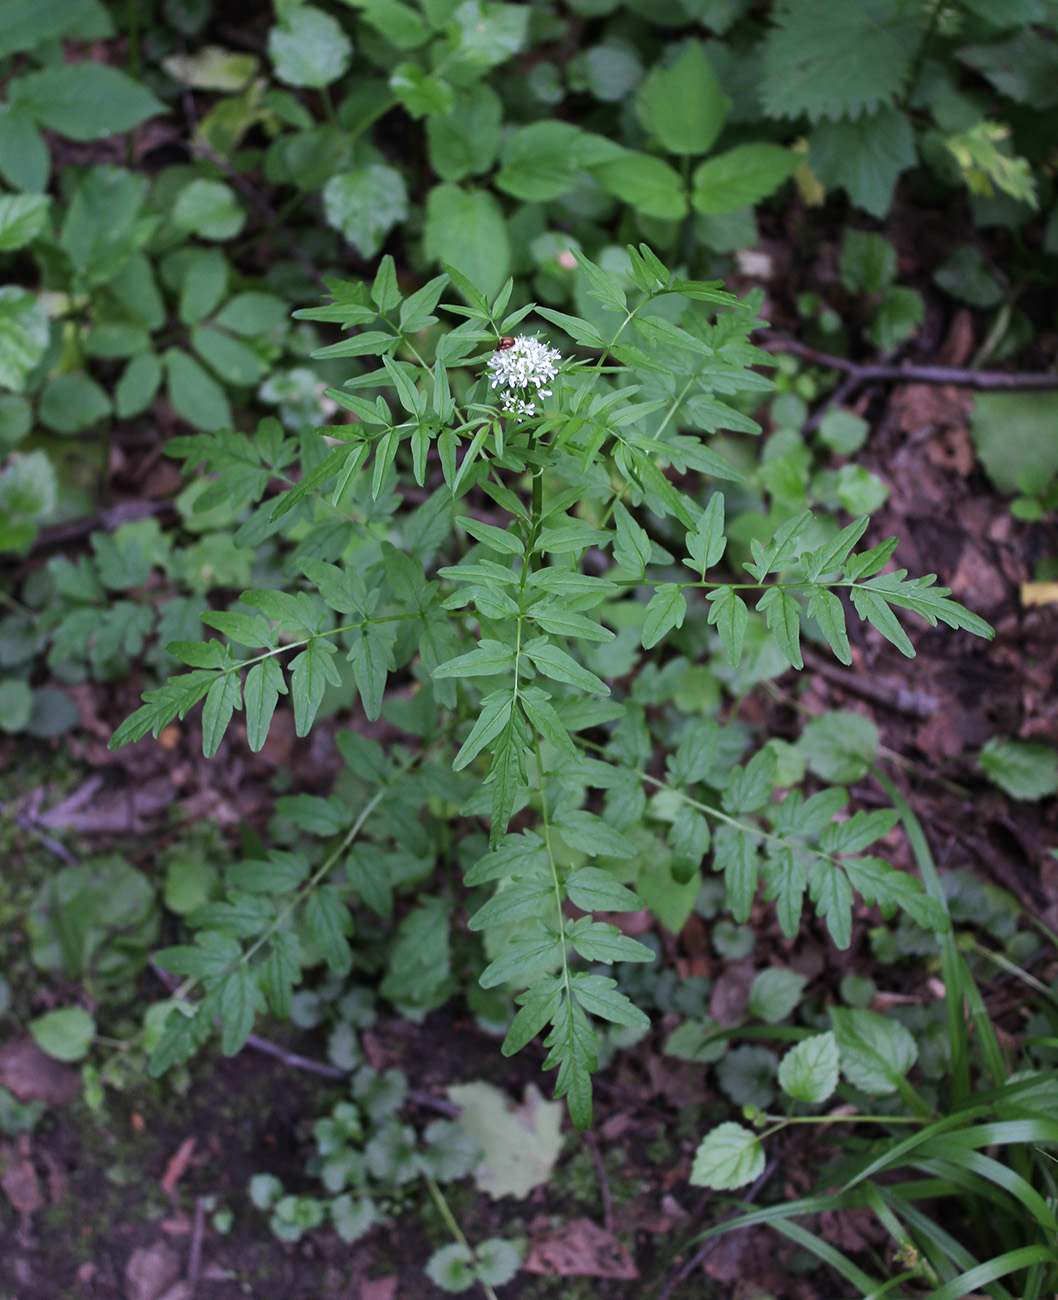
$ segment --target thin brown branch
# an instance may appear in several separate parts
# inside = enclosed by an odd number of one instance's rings
[[[668,1279],[656,1300],[667,1300],[673,1290],[691,1275],[708,1257],[719,1244],[721,1237],[717,1236],[710,1239]],[[778,1169],[780,1161],[777,1157],[771,1160],[745,1196],[740,1198],[743,1204],[751,1204]],[[729,1219],[738,1218],[737,1213],[728,1217]]]
[[[913,383],[932,385],[949,385],[987,391],[1033,391],[1058,389],[1058,372],[1004,372],[975,370],[957,367],[906,364],[894,365],[875,363],[861,363],[828,354],[791,340],[765,335],[758,343],[765,351],[796,356],[814,365],[836,370],[853,378],[858,382]]]

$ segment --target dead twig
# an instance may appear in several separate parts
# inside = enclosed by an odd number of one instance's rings
[[[667,1300],[675,1288],[695,1271],[708,1257],[719,1243],[721,1237],[717,1236],[710,1239],[668,1279],[657,1300]],[[741,1198],[743,1203],[752,1203],[774,1174],[780,1163],[777,1156],[771,1160],[745,1196]],[[738,1216],[732,1214],[727,1222]]]
[[[594,1135],[589,1132],[584,1134],[586,1144],[594,1164],[599,1182],[603,1214],[603,1221],[606,1231],[612,1235],[614,1230],[612,1198],[605,1166]]]
[[[186,1275],[186,1280],[194,1292],[201,1275],[202,1252],[205,1224],[205,1198],[198,1195],[195,1199],[193,1222]]]
[[[857,383],[876,382],[958,386],[979,390],[1006,391],[1025,391],[1058,389],[1058,374],[1049,372],[996,372],[954,367],[907,364],[893,365],[874,363],[861,363],[828,354],[788,339],[765,337],[758,343],[765,351],[796,356],[814,365],[838,371],[855,379]]]

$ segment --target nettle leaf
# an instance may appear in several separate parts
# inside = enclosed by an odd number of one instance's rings
[[[898,0],[871,0],[861,5],[836,7],[827,0],[784,0],[775,10],[777,21],[764,44],[764,76],[760,97],[769,116],[795,118],[806,115],[814,122],[822,118],[856,118],[894,100],[903,87],[910,68],[915,41],[903,39],[897,25],[903,14]]]
[[[794,1100],[809,1104],[822,1104],[832,1095],[838,1084],[840,1055],[837,1039],[831,1031],[806,1038],[785,1054],[779,1065],[778,1080],[783,1091]]]

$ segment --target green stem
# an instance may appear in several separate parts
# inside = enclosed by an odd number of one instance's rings
[[[476,1253],[470,1245],[458,1222],[452,1213],[446,1199],[432,1176],[425,1174],[423,1176],[432,1197],[446,1226],[456,1241],[466,1249],[477,1259]],[[489,1300],[499,1300],[495,1292],[489,1284],[478,1277],[479,1284]]]

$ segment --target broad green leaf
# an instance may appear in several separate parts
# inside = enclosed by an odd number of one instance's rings
[[[0,7],[0,57],[32,49],[46,41],[65,36],[81,39],[104,39],[113,35],[113,27],[105,11],[97,0],[4,0]]]
[[[749,1014],[770,1024],[779,1024],[789,1017],[800,1001],[804,988],[808,981],[806,976],[796,971],[775,967],[768,967],[755,975],[750,991]]]
[[[696,1152],[689,1181],[694,1186],[708,1187],[714,1190],[732,1190],[753,1182],[764,1172],[765,1156],[760,1140],[753,1132],[734,1122],[726,1122],[711,1130],[702,1141]]]
[[[569,123],[557,120],[545,120],[521,127],[509,134],[503,142],[500,158],[501,168],[494,182],[498,188],[522,200],[540,202],[557,199],[576,184],[584,168],[620,155],[622,149],[602,137],[590,134]]]
[[[283,20],[269,30],[268,49],[278,79],[288,85],[318,89],[329,85],[340,78],[349,68],[353,49],[352,44],[340,25],[331,15],[312,5],[287,6]]]
[[[452,268],[490,296],[498,291],[511,271],[511,248],[505,219],[496,198],[485,191],[467,190],[451,184],[443,183],[432,188],[427,198],[424,245],[427,256],[436,262]]]
[[[328,224],[340,232],[351,245],[366,259],[374,258],[391,229],[406,218],[408,210],[408,195],[402,175],[395,169],[380,163],[373,163],[367,166],[340,173],[329,180],[323,191],[324,212]]]
[[[829,189],[840,186],[845,190],[853,204],[879,219],[884,219],[889,209],[897,180],[903,172],[915,165],[917,154],[913,129],[908,117],[899,109],[886,105],[871,114],[865,114],[854,120],[845,117],[818,123],[809,136],[809,163],[817,179]]]
[[[164,355],[167,377],[167,389],[170,400],[176,413],[198,428],[214,431],[230,426],[232,422],[230,407],[223,389],[188,353],[178,348],[169,348]]]
[[[808,722],[797,744],[811,770],[822,779],[833,784],[850,784],[862,778],[875,758],[879,741],[879,732],[872,720],[864,715],[850,710],[834,710]]]
[[[23,191],[40,192],[47,186],[50,167],[49,151],[43,136],[28,113],[18,112],[8,105],[6,111],[0,114],[0,173],[11,186]]]
[[[47,313],[35,295],[14,285],[0,286],[0,387],[19,392],[24,390],[28,374],[42,358],[48,343],[50,330]]]
[[[1058,392],[1010,393],[997,392],[976,394],[970,432],[976,451],[989,477],[998,490],[1004,493],[1035,494],[1044,491],[1048,484],[1058,473],[1058,440],[1051,435],[1058,422]]]
[[[80,61],[51,67],[18,78],[10,83],[9,89],[12,105],[44,126],[75,141],[90,141],[130,131],[146,120],[167,112],[165,106],[141,84],[117,69],[101,62]]]
[[[783,1091],[794,1100],[809,1104],[822,1104],[832,1095],[838,1083],[840,1055],[837,1041],[833,1033],[827,1032],[806,1038],[785,1054],[779,1066],[778,1081]]]
[[[37,194],[0,195],[0,253],[14,251],[28,244],[46,227],[50,200],[48,196]]]
[[[724,126],[731,104],[711,67],[700,41],[687,42],[678,60],[670,67],[655,66],[644,81],[635,99],[636,113],[645,128],[662,146],[667,153],[679,155],[703,155],[711,149]]]
[[[855,118],[893,101],[903,88],[915,46],[906,29],[891,20],[889,6],[863,5],[836,6],[829,0],[788,0],[774,11],[775,23],[764,43],[761,100],[768,116],[794,118],[808,115],[809,120]]]
[[[47,1012],[31,1021],[29,1027],[34,1040],[41,1049],[54,1059],[67,1062],[73,1062],[83,1059],[90,1049],[96,1030],[95,1021],[88,1011],[77,1005]]]
[[[917,1059],[918,1051],[914,1038],[904,1026],[892,1018],[866,1010],[833,1007],[830,1014],[833,1031],[840,1053],[842,1072],[852,1085],[873,1096],[882,1096],[893,1093]]]
[[[687,193],[680,175],[670,164],[652,155],[628,151],[619,158],[595,166],[589,169],[603,188],[644,215],[670,221],[682,219],[688,211]]]
[[[1046,744],[999,737],[994,737],[986,743],[977,760],[988,777],[1015,800],[1036,800],[1046,798],[1058,792],[1058,751]]]
[[[68,434],[79,432],[98,424],[112,412],[110,399],[105,389],[84,372],[72,372],[57,376],[48,382],[41,395],[38,411],[42,423],[57,432]]]
[[[204,239],[216,241],[227,241],[237,236],[245,224],[246,216],[232,188],[223,182],[205,179],[195,179],[178,194],[172,213],[172,219],[176,225]]]
[[[769,196],[791,176],[799,161],[798,155],[777,145],[761,142],[737,146],[700,164],[693,173],[691,203],[697,211],[709,217],[755,205]]]

